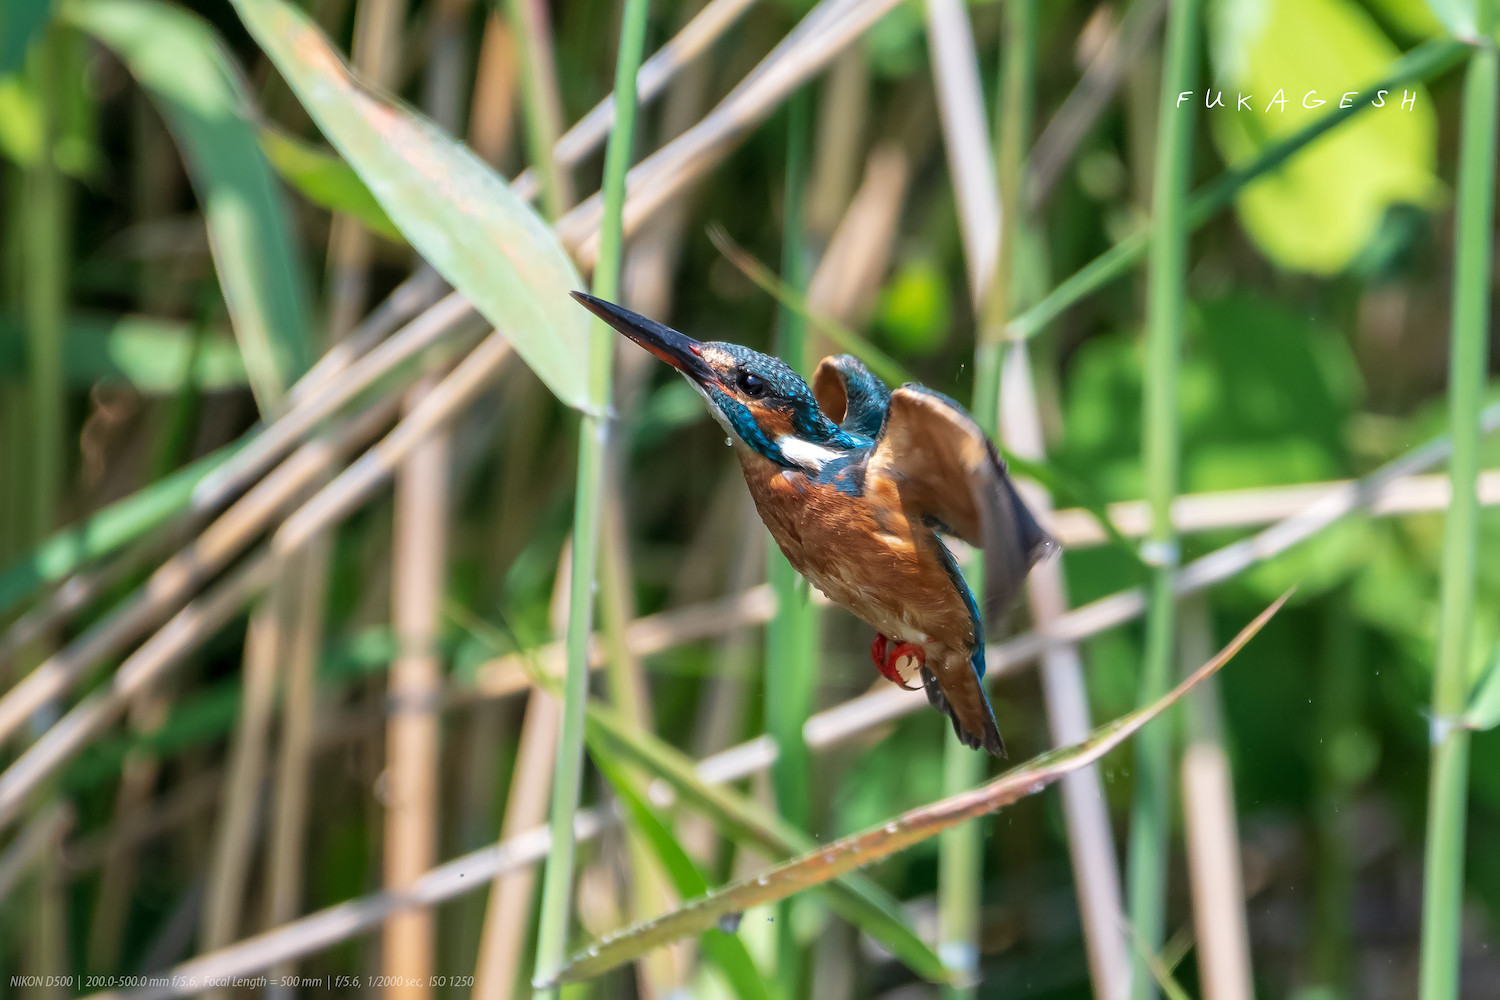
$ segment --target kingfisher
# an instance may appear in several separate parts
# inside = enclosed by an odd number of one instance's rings
[[[960,404],[940,393],[911,382],[892,390],[851,354],[824,358],[810,386],[784,361],[737,344],[699,341],[609,301],[575,291],[574,298],[615,329],[684,375],[729,435],[758,513],[790,564],[823,594],[877,630],[870,652],[881,674],[904,689],[923,689],[931,705],[948,716],[961,743],[1001,758],[1006,752],[985,689],[985,617],[996,622],[1009,610],[1033,564],[1058,547],[1019,497],[994,444]],[[943,536],[955,537],[984,550],[984,617]]]

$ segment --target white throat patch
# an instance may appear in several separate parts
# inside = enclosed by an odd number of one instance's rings
[[[776,444],[784,456],[792,462],[814,473],[820,472],[827,463],[844,453],[791,435],[784,435],[776,439]]]

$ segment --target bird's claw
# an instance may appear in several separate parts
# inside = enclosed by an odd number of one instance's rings
[[[925,654],[920,646],[907,642],[898,643],[894,648],[889,648],[889,639],[883,634],[877,633],[871,647],[872,658],[881,674],[897,686],[907,690],[917,690],[922,686],[920,682],[908,684],[908,678],[899,667],[903,659],[911,658],[914,662],[910,675],[915,676],[916,668],[925,664]]]

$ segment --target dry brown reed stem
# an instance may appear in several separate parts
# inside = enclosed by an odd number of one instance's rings
[[[1153,38],[1166,6],[1166,0],[1134,0],[1111,36],[1098,48],[1079,81],[1038,138],[1028,159],[1028,181],[1024,193],[1028,212],[1037,212],[1045,204],[1067,164],[1116,91],[1127,69],[1135,63]]]
[[[224,602],[250,600],[269,580],[270,558],[260,554],[247,562],[233,577],[183,609],[118,669],[105,691],[85,699],[0,775],[0,828],[9,823],[24,797],[43,779],[79,750],[85,740],[114,720],[121,708],[117,701],[143,686],[142,676],[154,677],[194,647],[237,610]],[[498,333],[492,333],[447,375],[390,434],[290,516],[272,538],[270,548],[276,559],[284,559],[369,499],[402,460],[429,433],[447,424],[481,392],[509,358],[510,347]],[[385,421],[391,400],[383,400],[371,406],[353,425]],[[21,690],[19,686],[0,700],[0,709]],[[303,447],[297,455],[325,444],[321,439]],[[248,494],[246,500],[270,484],[274,475]]]
[[[483,1000],[503,1000],[511,995],[520,974],[520,960],[531,915],[536,883],[536,871],[528,866],[492,880],[482,929],[479,959],[475,972],[474,996]],[[534,689],[528,698],[521,730],[513,776],[500,833],[500,843],[508,843],[525,832],[546,826],[560,720],[559,704],[545,692]]]
[[[385,438],[358,458],[336,478],[288,517],[272,539],[272,550],[282,557],[308,543],[318,532],[337,523],[368,500],[377,488],[389,479],[401,461],[431,433],[446,426],[482,392],[499,373],[511,356],[511,347],[497,330],[485,338],[408,413]]]
[[[373,235],[351,216],[335,213],[329,238],[327,291],[328,341],[334,344],[356,327],[368,296],[369,270],[373,249]],[[353,67],[363,80],[381,90],[394,91],[402,55],[403,28],[407,11],[407,0],[357,0],[351,56]]]
[[[240,454],[209,475],[195,491],[191,509],[199,515],[213,512],[249,485],[307,431],[305,426],[294,434],[286,434],[315,413],[312,423],[330,414],[377,380],[433,342],[423,338],[457,329],[430,326],[445,319],[443,312],[412,325],[428,332],[398,348],[390,348],[343,382],[339,376],[411,317],[430,307],[445,285],[436,273],[425,265],[403,283],[350,335],[327,351],[287,393],[289,425],[272,424],[277,435],[263,441],[259,436]],[[154,557],[155,548],[149,543],[136,546],[97,570],[77,573],[59,584],[47,598],[14,622],[0,639],[0,667],[35,638],[61,625],[65,620]],[[475,315],[470,309],[458,322]]]
[[[1099,1000],[1118,1000],[1129,994],[1130,952],[1122,927],[1123,907],[1116,847],[1098,766],[1092,765],[1064,777],[1059,785],[1092,985]],[[1082,741],[1092,729],[1092,718],[1078,646],[1059,642],[1043,652],[1040,673],[1052,745],[1065,746]],[[1026,342],[1009,344],[1001,375],[1002,438],[1015,453],[1033,461],[1045,460],[1045,443]],[[1052,559],[1032,569],[1027,588],[1033,624],[1044,632],[1066,613],[1070,603],[1060,559]],[[1031,508],[1040,513],[1050,510],[1051,498],[1032,481],[1018,484]]]
[[[395,480],[391,598],[397,653],[390,669],[385,779],[386,803],[384,850],[385,885],[390,891],[402,892],[436,862],[439,775],[439,737],[437,713],[441,702],[442,674],[437,645],[446,579],[450,462],[449,434],[441,430],[428,436],[399,466]],[[427,996],[434,967],[435,921],[431,910],[413,909],[392,917],[384,927],[382,954],[383,971],[401,984],[386,993],[414,999]],[[428,379],[407,393],[408,414],[420,405],[435,383]]]
[[[259,817],[280,666],[285,652],[287,612],[280,605],[288,598],[283,564],[268,593],[253,610],[245,641],[242,674],[242,694],[237,721],[230,743],[220,807],[216,821],[199,930],[200,947],[218,948],[240,937],[240,917],[255,845],[262,827]],[[213,997],[227,997],[227,991],[212,992]]]
[[[130,815],[121,815],[108,826],[66,846],[61,863],[73,877],[83,876],[108,863],[110,857],[120,852],[129,850],[167,832],[208,807],[218,800],[223,775],[213,769],[199,774],[164,791],[162,799],[148,809],[139,809]]]
[[[277,926],[294,918],[301,912],[304,861],[317,704],[316,673],[322,642],[332,544],[327,532],[308,545],[285,574],[294,598],[295,614],[288,646],[281,729],[267,863],[269,884],[266,926]],[[273,971],[273,979],[280,981],[296,971],[286,964]]]
[[[1348,480],[1178,496],[1173,506],[1176,530],[1186,533],[1258,526],[1285,518],[1358,485],[1357,481]],[[774,613],[774,598],[769,587],[758,584],[725,597],[636,618],[626,628],[626,640],[633,655],[649,656],[683,644],[713,637],[731,629],[766,623]],[[1402,476],[1374,491],[1367,506],[1371,516],[1389,516],[1443,510],[1451,492],[1446,474]],[[476,668],[474,684],[465,697],[499,698],[531,687],[521,655],[509,654],[486,661]],[[1106,544],[1110,539],[1091,512],[1079,508],[1044,513],[1046,528],[1067,549],[1081,549]],[[1110,520],[1126,538],[1143,535],[1150,514],[1141,500],[1107,505]],[[1500,505],[1500,470],[1491,470],[1480,476],[1480,502],[1486,506]],[[553,642],[530,652],[550,672],[561,674],[562,646]],[[596,635],[591,664],[603,665],[601,637]],[[821,594],[813,593],[814,601],[825,601]]]
[[[194,504],[201,509],[214,508],[255,480],[274,461],[314,431],[326,419],[403,364],[447,338],[479,329],[483,322],[464,297],[455,291],[425,310],[395,334],[300,396],[289,411],[258,434],[244,449],[206,477],[194,492]]]
[[[128,704],[243,609],[244,605],[269,582],[274,563],[264,551],[251,555],[227,577],[187,604],[120,666],[105,687],[83,698],[0,775],[0,829],[12,823],[32,793],[51,775],[118,718]]]
[[[257,556],[230,579],[190,605],[121,668],[108,693],[95,694],[78,706],[0,777],[0,824],[11,821],[23,800],[49,774],[117,715],[124,701],[235,612],[264,581],[269,561]],[[177,974],[232,974],[264,968],[346,938],[379,921],[395,907],[436,902],[463,893],[467,876],[489,879],[524,855],[533,861],[546,853],[546,829],[538,829],[504,845],[472,854],[433,869],[401,898],[382,895],[337,906],[175,968]],[[1187,565],[1175,578],[1178,594],[1194,593],[1284,551],[1374,499],[1393,482],[1440,462],[1450,451],[1449,442],[1441,439],[1398,458],[1361,480],[1332,489],[1308,507],[1250,538],[1231,544]],[[1029,633],[990,647],[986,656],[996,677],[1036,657],[1051,643],[1073,643],[1138,616],[1144,609],[1144,591],[1135,587],[1061,615],[1046,635]],[[808,745],[818,749],[868,731],[919,707],[903,691],[885,690],[863,696],[810,717],[804,731]],[[776,748],[763,736],[703,762],[699,770],[706,780],[731,781],[768,766]],[[577,837],[585,840],[601,827],[602,817],[584,810],[574,823]],[[1500,404],[1484,410],[1480,426],[1486,434],[1500,424]],[[174,995],[169,988],[143,995]]]
[[[637,75],[637,101],[643,105],[658,96],[676,73],[691,64],[731,27],[756,0],[712,0],[665,44],[643,63]],[[600,147],[614,126],[614,95],[611,91],[557,141],[553,148],[554,158],[560,167],[574,166]],[[531,200],[539,194],[540,184],[534,168],[528,168],[514,179],[511,186],[523,198]]]
[[[330,383],[371,350],[435,303],[447,287],[446,282],[429,266],[422,264],[387,296],[348,336],[327,348],[308,370],[287,392],[288,406],[294,408],[307,402],[308,398],[326,390]]]
[[[43,858],[45,854],[73,824],[75,817],[71,804],[57,800],[38,813],[11,842],[0,856],[0,898],[8,898],[27,875]]]
[[[64,695],[96,664],[112,656],[179,607],[197,589],[236,556],[313,481],[376,431],[389,418],[390,406],[376,402],[361,416],[324,438],[301,447],[208,526],[198,538],[159,567],[142,588],[62,650],[55,653],[0,698],[0,741],[10,737],[27,717],[48,700]]]
[[[860,305],[870,302],[885,275],[892,256],[909,175],[908,154],[897,144],[878,145],[869,154],[862,181],[834,230],[822,259],[809,284],[807,296],[811,309],[842,322],[849,322]]]
[[[1211,678],[1188,696],[1189,732],[1180,767],[1186,845],[1198,961],[1198,977],[1204,1000],[1250,1000],[1254,997],[1241,858],[1230,762],[1222,741],[1217,678]],[[1183,602],[1179,631],[1179,657],[1186,673],[1196,665],[1193,658],[1213,649],[1212,623],[1206,598],[1200,595]]]
[[[517,64],[519,57],[515,33],[493,8],[486,18],[478,58],[471,107],[468,143],[477,154],[493,166],[498,167],[513,143],[518,87]]]
[[[637,164],[630,172],[624,222],[627,237],[661,206],[722,159],[735,144],[775,110],[787,96],[812,77],[895,5],[899,0],[822,0],[743,81],[697,124]],[[595,258],[602,199],[596,192],[558,221],[557,233],[583,267],[592,267]]]
[[[869,57],[863,46],[851,46],[833,61],[818,99],[816,119],[822,126],[815,131],[806,196],[806,228],[813,246],[824,245],[845,214],[857,184],[866,153],[865,136],[870,112],[871,88]]]
[[[971,302],[981,303],[994,278],[1002,223],[999,191],[969,15],[962,0],[924,0],[930,58],[949,169],[959,210],[958,215]]]
[[[117,967],[126,923],[138,872],[135,842],[120,841],[112,844],[104,863],[90,921],[86,957],[87,969],[101,970]],[[150,807],[152,794],[160,769],[160,758],[151,749],[135,748],[128,752],[123,760],[109,828],[121,827]],[[135,734],[149,734],[165,722],[170,700],[163,691],[152,691],[136,700],[129,710],[129,724]]]
[[[502,1000],[513,995],[520,979],[521,955],[531,917],[536,886],[536,872],[528,867],[498,875],[492,880],[485,910],[475,971],[474,996],[484,1000]],[[536,688],[527,701],[500,833],[501,844],[532,828],[547,826],[563,706],[547,692]],[[565,634],[571,579],[571,538],[567,539],[559,554],[549,606],[549,622],[552,635]]]
[[[62,581],[50,594],[15,620],[0,638],[0,670],[4,669],[21,650],[59,626],[74,614],[94,601],[102,594],[154,560],[156,553],[151,545],[138,545],[99,569],[76,573]]]

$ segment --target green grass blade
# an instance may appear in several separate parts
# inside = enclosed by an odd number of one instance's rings
[[[303,12],[283,0],[234,0],[235,10],[329,140],[360,177],[411,245],[509,339],[523,359],[564,403],[588,411],[599,412],[605,399],[578,361],[588,354],[588,315],[567,296],[583,282],[549,227],[489,166],[459,142],[416,113],[370,92],[353,78],[345,62]]]
[[[1223,650],[1159,700],[1095,730],[1085,741],[1043,754],[984,785],[910,811],[885,824],[811,850],[768,871],[693,900],[677,911],[607,938],[575,958],[559,975],[559,981],[580,981],[596,976],[650,949],[713,926],[719,919],[811,889],[916,845],[967,820],[983,816],[1036,793],[1067,774],[1092,763],[1127,740],[1234,657],[1271,619],[1290,596],[1289,591],[1260,613]]]
[[[1486,731],[1500,725],[1500,644],[1497,648],[1485,672],[1475,687],[1473,696],[1465,713],[1465,727],[1475,731]]]
[[[588,399],[593,405],[580,421],[566,652],[567,667],[549,826],[551,841],[544,873],[533,976],[548,977],[564,962],[571,917],[575,844],[573,818],[578,806],[582,774],[590,647],[601,527],[608,425],[605,413],[610,399],[615,335],[609,327],[567,298],[560,300],[586,333],[587,354],[580,354]],[[605,157],[599,244],[592,291],[597,297],[618,300],[623,241],[623,212],[637,116],[636,81],[643,56],[649,0],[626,0],[622,16],[615,71],[615,127],[608,141]],[[550,998],[557,993],[543,986],[533,995]]]
[[[271,165],[283,180],[310,202],[329,211],[351,216],[372,232],[392,241],[404,242],[404,238],[355,171],[344,160],[273,128],[263,127],[259,134],[261,148]]]
[[[626,764],[635,766],[668,783],[685,802],[708,817],[724,837],[752,845],[778,858],[816,849],[812,837],[750,799],[726,787],[705,782],[698,774],[696,762],[650,733],[644,732],[602,702],[590,700],[585,709],[590,745],[609,749]],[[880,943],[917,974],[933,982],[945,981],[948,972],[939,958],[907,925],[898,902],[869,880],[856,875],[843,878],[825,890],[825,900],[836,913]],[[507,646],[494,629],[461,609],[449,608],[459,625],[498,652]],[[556,696],[561,694],[559,681],[528,655],[523,661],[535,684]]]
[[[1178,486],[1181,443],[1178,386],[1185,321],[1189,221],[1187,208],[1196,107],[1179,112],[1176,95],[1195,86],[1200,9],[1198,0],[1175,0],[1169,9],[1165,61],[1163,66],[1152,203],[1154,212],[1149,263],[1142,453],[1151,523],[1142,551],[1151,573],[1147,627],[1137,704],[1154,704],[1169,687],[1175,631],[1174,577],[1180,560],[1170,507]],[[1138,1000],[1153,1000],[1158,989],[1141,954],[1160,951],[1165,931],[1172,741],[1171,726],[1160,726],[1137,740],[1127,873],[1128,917],[1141,942],[1132,965],[1132,996]]]
[[[670,784],[688,804],[704,813],[724,835],[781,857],[816,850],[816,842],[807,834],[747,798],[721,786],[706,784],[698,775],[693,761],[658,739],[635,730],[606,707],[590,703],[589,722],[617,753]],[[939,957],[907,926],[898,903],[875,884],[859,876],[844,878],[825,892],[825,900],[836,913],[877,940],[917,974],[931,981],[943,981],[948,974]]]
[[[0,574],[0,614],[4,614],[45,586],[60,581],[90,561],[109,555],[187,508],[196,485],[238,450],[242,442],[236,442],[211,453],[179,471],[108,506],[81,523],[56,532],[29,555]]]
[[[1480,466],[1480,419],[1488,362],[1495,205],[1497,118],[1500,114],[1500,54],[1493,38],[1492,4],[1485,0],[1480,11],[1481,37],[1465,74],[1459,171],[1457,185],[1455,250],[1450,347],[1449,403],[1453,448],[1449,469],[1453,492],[1445,523],[1438,634],[1432,700],[1432,748],[1425,858],[1420,973],[1420,1000],[1452,1000],[1458,996],[1471,732],[1461,723],[1470,695],[1469,671],[1479,554],[1477,479]]]
[[[687,853],[633,785],[624,769],[615,764],[608,753],[592,752],[593,759],[623,805],[629,820],[650,845],[670,877],[679,896],[689,898],[707,893],[710,889],[707,881]],[[704,931],[699,940],[703,952],[724,974],[736,996],[744,1000],[770,1000],[770,994],[747,949],[736,933],[714,928]]]
[[[148,0],[72,0],[64,9],[69,19],[115,51],[159,106],[181,150],[202,206],[225,300],[261,412],[276,410],[287,387],[306,369],[311,355],[304,276],[299,249],[291,234],[282,194],[259,147],[255,126],[246,118],[250,100],[218,37],[206,22],[180,9]]]

